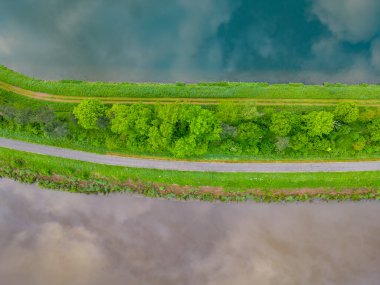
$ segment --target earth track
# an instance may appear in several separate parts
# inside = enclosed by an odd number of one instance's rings
[[[212,105],[219,104],[223,102],[250,103],[255,103],[256,105],[271,106],[333,106],[342,102],[351,102],[355,103],[359,106],[376,107],[380,107],[380,100],[372,99],[364,99],[360,100],[356,99],[287,99],[275,98],[271,99],[255,98],[146,98],[124,97],[105,97],[77,96],[57,95],[33,91],[14,86],[10,84],[0,81],[0,88],[14,93],[34,99],[55,102],[78,103],[86,99],[97,99],[107,104],[132,104],[136,103],[145,104],[171,104],[178,103],[185,104],[208,105]]]

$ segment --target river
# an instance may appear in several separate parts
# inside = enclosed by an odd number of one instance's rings
[[[369,284],[378,285],[380,278],[380,202],[311,203],[284,204],[232,203],[228,204],[191,201],[174,201],[146,198],[128,194],[115,194],[107,196],[91,196],[38,189],[37,185],[26,185],[2,178],[0,185],[0,284],[13,285],[25,284],[32,285],[81,285],[126,284],[130,285],[159,284],[216,284],[220,285],[283,284],[295,285],[300,284]]]

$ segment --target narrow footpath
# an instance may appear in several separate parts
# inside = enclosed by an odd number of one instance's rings
[[[139,168],[186,171],[213,172],[255,172],[259,173],[294,172],[341,172],[364,171],[380,171],[380,161],[340,162],[305,162],[263,163],[262,162],[254,163],[201,162],[163,160],[142,158],[122,157],[110,155],[105,155],[86,152],[49,146],[25,142],[4,138],[0,138],[0,147],[16,150],[45,155],[70,159],[101,164]]]

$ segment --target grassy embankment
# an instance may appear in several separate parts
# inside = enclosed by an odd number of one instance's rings
[[[309,173],[269,174],[247,173],[210,173],[167,171],[114,167],[100,165],[32,154],[26,155],[22,152],[0,149],[1,175],[26,182],[38,182],[45,187],[85,193],[108,193],[114,191],[133,191],[149,196],[187,199],[192,198],[207,200],[219,199],[225,201],[250,199],[260,201],[307,200],[315,198],[344,200],[345,199],[378,199],[380,183],[379,172],[341,173]],[[328,106],[336,104],[326,98],[360,100],[363,105],[371,104],[380,99],[380,87],[376,85],[342,85],[306,86],[299,84],[268,85],[261,83],[239,83],[161,84],[108,83],[68,82],[55,82],[35,80],[13,72],[4,68],[0,68],[0,81],[34,91],[71,96],[107,96],[119,100],[118,95],[138,98],[182,97],[207,98],[224,98],[262,98],[275,99],[280,110],[317,110],[333,108],[332,106],[322,107],[327,99]],[[8,103],[20,106],[38,107],[47,106],[60,116],[67,118],[78,101],[61,103],[34,99],[8,92],[1,91],[2,97]],[[3,130],[0,135],[40,143],[104,153],[107,149],[82,145],[63,140],[40,136],[35,136],[21,132]],[[229,157],[211,153],[202,159],[253,159],[250,157]],[[294,99],[305,97],[310,101],[287,105],[277,98]],[[272,157],[265,157],[265,159],[278,159],[278,153]],[[309,160],[314,158],[308,155]]]
[[[297,155],[288,156],[275,152],[272,154],[259,155],[239,154],[228,154],[210,149],[208,153],[201,157],[188,157],[187,160],[206,160],[239,161],[251,161],[302,160],[306,161],[323,160],[349,160],[372,159],[378,159],[378,153],[367,153],[359,152],[354,154],[350,154],[330,157],[328,153],[322,156],[319,154],[305,156],[301,154]],[[171,154],[163,152],[151,153],[140,151],[121,149],[116,149],[110,150],[103,146],[96,146],[86,143],[85,144],[63,138],[58,138],[35,135],[15,130],[0,129],[0,136],[38,143],[94,152],[101,153],[107,153],[111,152],[115,154],[138,156],[146,156],[171,159]],[[28,107],[38,108],[43,107],[51,107],[58,116],[68,121],[76,102],[52,102],[35,98],[30,98],[14,93],[7,91],[2,91],[0,85],[0,97],[8,104],[12,104],[21,108]],[[28,83],[26,87],[37,86],[42,89],[43,85],[52,86],[50,91],[59,92],[59,90],[66,90],[67,84],[75,86],[85,85],[89,92],[96,92],[96,85],[104,86],[100,83],[65,83],[36,80],[28,78],[21,74],[16,73],[5,68],[0,68],[0,81],[5,79],[21,85]],[[334,106],[306,105],[288,105],[275,106],[276,111],[303,112],[318,111],[322,110],[333,111]],[[351,85],[344,87],[339,87],[313,86],[326,90],[331,89],[344,90],[344,88],[355,88],[369,91],[368,95],[362,95],[363,98],[375,91],[378,85],[371,85],[367,87],[356,85]],[[283,84],[284,85],[269,85],[278,88],[284,88],[285,94],[289,87],[298,90],[311,86],[303,87]],[[153,90],[160,90],[161,86],[176,86],[172,84],[150,84]],[[234,88],[230,87],[210,86],[200,86],[202,87],[218,90],[217,88],[230,88],[236,91],[237,96],[241,95]],[[113,85],[121,87],[124,84],[103,83],[111,89]],[[362,105],[371,104],[372,100],[362,100]],[[265,106],[258,105],[258,111],[262,112],[265,108]],[[337,97],[343,97],[350,92],[341,94]],[[82,92],[80,87],[76,92]],[[213,110],[216,106],[209,106]],[[251,83],[241,83],[241,85],[249,84]],[[56,87],[61,85],[63,89]],[[305,95],[310,95],[305,91]],[[95,85],[90,88],[91,84]]]
[[[135,83],[125,82],[121,83],[109,82],[87,82],[75,80],[49,81],[34,79],[11,70],[0,65],[0,82],[5,83],[1,87],[10,91],[43,100],[74,102],[78,102],[84,98],[95,97],[101,98],[105,103],[128,103],[141,102],[150,103],[175,102],[180,98],[186,98],[186,102],[194,104],[219,104],[223,99],[238,100],[254,100],[257,105],[333,105],[345,99],[356,101],[357,105],[380,106],[380,85],[370,85],[366,84],[350,85],[342,84],[306,85],[301,83],[275,84],[260,83],[222,82],[198,83],[191,84],[179,83]],[[47,93],[43,94],[32,93],[25,90]]]
[[[343,200],[380,199],[380,172],[340,173],[276,173],[272,174],[258,173],[214,173],[171,171],[119,167],[83,162],[28,153],[0,148],[0,175],[23,182],[30,183],[38,182],[42,187],[89,194],[94,193],[107,194],[113,192],[135,192],[151,197],[157,197],[181,199],[217,200],[226,201],[241,201],[250,200],[266,202],[283,201],[306,201],[315,199],[332,200]]]

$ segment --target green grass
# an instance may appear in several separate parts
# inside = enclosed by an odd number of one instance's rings
[[[112,82],[84,82],[76,80],[47,81],[31,78],[0,65],[0,81],[29,90],[43,92],[51,94],[73,96],[121,97],[142,98],[162,98],[166,97],[179,98],[254,98],[309,99],[380,99],[380,85],[356,84],[358,85],[336,84],[312,85],[296,84],[292,83],[288,84],[270,84],[255,82],[217,82],[186,84],[170,83],[165,84],[161,83],[138,83],[124,82],[120,83]]]
[[[16,105],[22,107],[48,107],[52,109],[56,112],[64,112],[71,113],[73,109],[79,103],[56,102],[40,100],[31,98],[5,90],[0,88],[0,104],[8,103]],[[256,109],[260,112],[263,112],[267,109],[272,109],[276,112],[284,111],[295,112],[302,113],[300,112],[323,111],[333,111],[336,106],[326,106],[312,105],[308,106],[296,105],[264,106],[259,105]],[[216,111],[217,107],[216,105],[205,105],[204,107],[213,111]],[[364,107],[359,107],[359,108],[364,110]],[[124,105],[130,105],[129,103]]]
[[[379,153],[357,153],[354,155],[350,155],[330,156],[327,152],[325,155],[319,154],[303,156],[302,154],[295,155],[283,154],[275,152],[272,154],[260,154],[256,155],[242,154],[226,154],[214,151],[211,149],[208,153],[202,156],[191,156],[180,159],[186,161],[215,161],[238,162],[254,162],[299,161],[350,161],[379,160]],[[98,147],[88,144],[76,142],[68,139],[64,139],[35,135],[24,132],[0,128],[0,137],[12,139],[39,144],[89,152],[101,154],[111,153],[115,155],[145,157],[160,159],[170,159],[177,160],[170,152],[155,152],[155,153],[122,149],[109,150],[104,146],[98,146]]]
[[[233,154],[223,153],[215,147],[211,146],[207,154],[200,157],[188,157],[187,160],[215,160],[238,161],[260,161],[295,160],[354,160],[378,159],[380,155],[376,152],[370,153],[360,152],[337,156],[331,156],[329,153],[309,154],[305,156],[301,154],[291,154],[274,152],[270,154],[248,155],[250,154]],[[24,131],[17,131],[10,129],[0,127],[0,136],[24,141],[85,151],[99,153],[103,153],[111,152],[123,155],[142,156],[146,156],[173,159],[173,155],[168,152],[158,152],[154,153],[145,151],[133,151],[125,148],[113,149],[114,150],[107,149],[105,145],[96,147],[88,143],[80,143],[67,138],[56,138],[31,134]],[[73,109],[76,103],[51,102],[29,98],[24,96],[0,89],[0,101],[8,104],[17,106],[21,108],[33,108],[50,107],[61,118],[67,120],[71,115]],[[277,106],[269,108],[275,111],[273,112],[286,111],[298,113],[316,111],[333,111],[335,107],[327,106]],[[258,112],[263,112],[269,107],[258,106]],[[217,106],[207,106],[206,108],[214,111]],[[365,110],[362,106],[361,110]]]
[[[0,148],[0,158],[1,166],[8,165],[15,167],[18,161],[22,161],[21,165],[23,169],[28,169],[42,174],[49,175],[56,174],[85,180],[90,178],[105,177],[121,181],[125,181],[129,179],[150,182],[181,185],[222,187],[226,191],[243,192],[249,189],[259,189],[263,190],[280,189],[316,188],[333,189],[339,190],[343,189],[366,188],[380,188],[380,172],[358,172],[336,173],[273,173],[269,174],[263,173],[221,173],[199,172],[173,171],[119,167],[91,163],[53,157]]]

